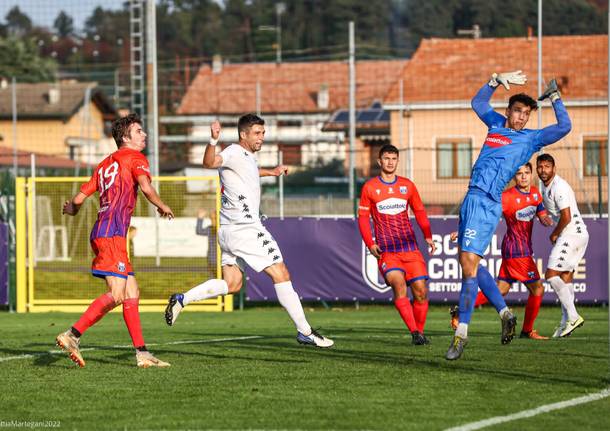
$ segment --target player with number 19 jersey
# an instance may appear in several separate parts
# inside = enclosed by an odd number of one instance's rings
[[[81,187],[80,191],[88,197],[97,190],[100,196],[100,207],[97,218],[90,235],[90,241],[92,248],[96,255],[92,264],[92,274],[97,277],[114,276],[125,278],[133,273],[127,254],[126,237],[132,215],[136,204],[138,188],[137,176],[144,175],[150,177],[149,163],[145,156],[138,151],[128,148],[122,148],[104,159],[97,167],[90,180]]]

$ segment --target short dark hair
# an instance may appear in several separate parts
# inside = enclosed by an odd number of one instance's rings
[[[399,155],[399,150],[394,145],[388,144],[386,144],[382,146],[379,152],[379,158],[381,158],[384,153],[389,153]]]
[[[244,115],[239,118],[238,123],[238,137],[242,132],[246,132],[254,125],[261,125],[261,126],[265,124],[265,122],[262,118],[255,114],[250,113]]]
[[[531,173],[533,170],[531,162],[528,161],[528,162],[523,165],[524,166],[528,167]]]
[[[510,97],[508,106],[509,110],[513,105],[514,103],[519,102],[531,108],[532,111],[537,110],[538,108],[537,102],[531,97],[528,95],[524,93],[519,93]]]
[[[123,117],[119,118],[115,120],[112,124],[112,135],[118,148],[120,148],[123,144],[122,138],[127,135],[130,126],[135,123],[142,125],[142,121],[138,115],[133,113]]]
[[[544,161],[550,162],[552,166],[555,166],[555,161],[553,157],[549,154],[548,153],[544,153],[542,154],[541,154],[537,157],[536,162],[537,164]]]

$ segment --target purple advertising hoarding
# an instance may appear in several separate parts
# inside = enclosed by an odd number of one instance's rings
[[[0,223],[0,305],[4,305],[8,304],[8,294],[9,262],[8,235],[8,225],[5,223]]]
[[[378,271],[376,259],[368,252],[361,239],[356,219],[332,219],[288,218],[283,220],[272,218],[263,223],[279,243],[296,291],[305,300],[389,302],[392,298],[391,288],[385,284]],[[429,277],[429,297],[432,303],[457,303],[461,284],[461,274],[458,260],[456,243],[450,242],[450,232],[457,230],[457,218],[430,218],[433,238],[437,244],[437,251],[430,257],[425,250],[423,239],[419,237],[420,248],[427,262]],[[585,255],[575,273],[574,281],[576,297],[580,303],[608,303],[607,219],[584,218],[591,238]],[[246,297],[248,301],[277,301],[272,282],[268,276],[248,269]],[[552,229],[536,224],[533,235],[534,258],[543,276],[551,247],[549,236]],[[500,244],[506,228],[502,219],[482,261],[495,277],[498,273],[501,262]],[[515,282],[507,296],[507,301],[511,303],[525,302],[528,294],[525,286]],[[556,296],[546,282],[544,303],[556,303]]]

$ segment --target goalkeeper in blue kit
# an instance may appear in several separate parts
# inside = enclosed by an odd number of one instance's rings
[[[528,162],[534,153],[564,137],[571,129],[571,122],[560,97],[556,82],[552,80],[538,100],[551,99],[557,123],[539,130],[525,129],[531,112],[538,108],[536,101],[524,93],[512,95],[504,115],[495,112],[489,102],[495,90],[502,84],[508,91],[510,84],[524,85],[527,77],[519,71],[506,73],[493,74],[491,80],[482,87],[472,100],[472,108],[488,128],[488,133],[479,155],[473,167],[468,189],[460,210],[458,239],[460,264],[463,276],[459,302],[459,323],[446,356],[446,360],[455,360],[460,358],[468,341],[468,329],[478,289],[482,291],[499,313],[502,324],[501,344],[508,344],[513,339],[517,319],[508,308],[491,274],[479,263],[494,234],[502,212],[501,196],[505,187],[521,166]]]

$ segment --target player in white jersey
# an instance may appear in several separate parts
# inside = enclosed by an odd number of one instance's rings
[[[260,177],[287,174],[287,167],[280,165],[273,169],[259,168],[255,155],[261,148],[265,136],[264,120],[253,114],[246,114],[238,120],[239,143],[230,145],[217,155],[215,149],[220,135],[221,126],[218,120],[211,125],[211,139],[205,150],[203,162],[204,168],[218,168],[222,190],[218,240],[222,254],[221,258],[223,279],[214,279],[206,281],[183,294],[173,294],[170,298],[165,313],[166,323],[172,327],[183,307],[192,302],[239,292],[242,286],[242,274],[246,264],[258,272],[265,271],[273,281],[279,302],[287,311],[297,329],[297,341],[301,344],[323,347],[331,347],[335,342],[319,334],[311,327],[306,318],[298,295],[293,288],[288,270],[283,261],[282,255],[275,240],[262,224],[259,217],[260,195]]]
[[[544,153],[537,157],[537,173],[543,184],[541,191],[543,198],[544,206],[556,225],[550,237],[553,247],[548,262],[545,277],[555,291],[561,303],[562,309],[562,321],[553,334],[553,338],[565,337],[571,334],[574,330],[583,325],[584,320],[578,313],[575,306],[574,288],[572,283],[575,269],[585,253],[589,238],[586,226],[579,211],[573,190],[567,182],[557,174],[554,158],[549,154]]]

